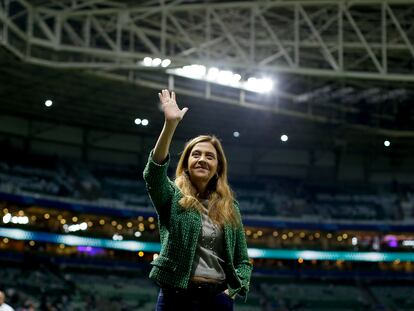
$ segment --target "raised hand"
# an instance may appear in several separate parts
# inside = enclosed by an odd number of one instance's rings
[[[188,110],[188,108],[186,107],[182,109],[179,108],[176,102],[176,99],[175,92],[171,92],[171,96],[169,91],[165,89],[158,93],[158,94],[164,113],[165,119],[165,120],[171,122],[177,122],[181,121],[185,114]]]

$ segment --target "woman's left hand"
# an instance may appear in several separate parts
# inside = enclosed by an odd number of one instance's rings
[[[229,292],[227,288],[223,293],[227,295],[229,297],[234,300],[235,299],[234,295],[233,297],[229,295]]]

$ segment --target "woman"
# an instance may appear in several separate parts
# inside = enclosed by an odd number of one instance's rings
[[[178,164],[174,183],[166,176],[169,163],[169,149],[175,129],[189,108],[180,109],[177,105],[174,91],[170,94],[168,90],[163,90],[159,95],[165,118],[165,123],[154,149],[150,154],[144,173],[144,177],[150,197],[157,212],[161,243],[160,255],[151,263],[153,267],[149,275],[160,287],[156,311],[183,310],[233,310],[233,298],[238,294],[245,297],[248,291],[252,267],[248,257],[245,236],[238,205],[234,199],[227,180],[227,162],[221,144],[215,136],[198,136],[187,143]]]

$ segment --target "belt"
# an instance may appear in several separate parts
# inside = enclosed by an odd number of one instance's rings
[[[225,282],[218,283],[202,282],[192,282],[190,281],[188,285],[187,289],[179,289],[172,287],[166,286],[162,286],[163,291],[167,293],[180,294],[189,294],[197,296],[203,296],[210,295],[208,296],[216,295],[224,291],[227,287]]]
[[[187,289],[190,291],[194,292],[198,292],[202,291],[212,293],[219,293],[223,291],[227,288],[227,286],[225,282],[218,283],[204,282],[190,282]]]

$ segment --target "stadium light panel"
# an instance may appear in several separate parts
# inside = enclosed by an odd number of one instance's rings
[[[384,146],[387,147],[389,147],[391,143],[389,142],[391,141],[385,140],[384,142]]]
[[[217,83],[226,85],[231,84],[231,83],[233,80],[233,75],[234,75],[232,71],[229,71],[224,70],[220,71],[217,77]]]
[[[146,126],[150,123],[149,122],[147,119],[143,119],[141,123],[143,127],[144,126]]]
[[[237,87],[239,84],[241,79],[241,75],[237,74],[233,74],[231,80],[230,84],[235,87]]]
[[[2,221],[3,219],[3,223],[7,224],[8,223],[11,221],[12,217],[13,216],[9,213],[8,212],[5,216],[4,214]]]
[[[402,242],[402,245],[405,246],[410,246],[414,247],[414,240],[406,240]]]
[[[206,79],[210,81],[216,81],[217,78],[220,72],[220,70],[219,69],[215,67],[211,67],[211,69],[210,67],[207,73]]]
[[[163,61],[162,59],[161,66],[165,68],[166,67],[167,67],[171,64],[171,60],[169,59],[164,59]]]
[[[150,57],[145,57],[141,62],[142,65],[146,67],[167,67],[171,64],[171,60],[169,59],[162,59],[158,57],[154,58],[154,59]]]
[[[261,90],[263,90],[263,92],[269,92],[273,89],[274,83],[274,81],[268,78],[264,78],[262,79],[261,80],[262,86]],[[260,82],[260,79],[259,80]]]
[[[228,70],[221,70],[215,67],[206,68],[204,65],[192,64],[194,65],[188,65],[180,68],[167,70],[167,73],[173,74],[192,79],[201,80],[231,87],[238,88],[258,93],[264,93],[272,91],[277,81],[267,78],[261,78],[251,77],[246,81],[242,81],[241,75]]]
[[[10,223],[10,222],[14,224],[28,224],[29,222],[29,218],[26,216],[13,216],[9,213],[8,213],[3,216],[2,220],[4,224]]]
[[[234,137],[238,138],[240,135],[241,134],[237,131],[236,130],[233,134]]]
[[[51,107],[53,105],[53,101],[51,100],[46,100],[44,104],[45,104],[46,107]]]
[[[152,58],[150,57],[145,57],[143,60],[143,65],[148,67],[152,65]]]
[[[282,142],[284,142],[288,141],[288,136],[285,134],[283,134],[283,136],[282,134],[280,138]]]
[[[123,240],[123,236],[119,234],[114,234],[112,238],[114,241],[122,241]]]
[[[161,65],[162,61],[160,58],[155,58],[152,60],[152,64],[151,65],[155,67],[157,67]]]
[[[63,227],[63,229],[66,231],[64,232],[68,232],[85,231],[86,230],[88,226],[86,222],[84,222],[80,224],[75,224],[69,225],[65,224]]]
[[[13,216],[12,219],[12,223],[17,224],[28,224],[29,222],[29,218],[26,216]]]
[[[181,75],[189,78],[198,79],[202,79],[205,75],[207,70],[205,66],[196,64],[194,64],[192,65],[184,66],[184,67],[176,69],[176,72]]]
[[[273,82],[272,80],[268,78],[264,78],[260,79],[261,78],[250,77],[245,84],[245,88],[248,90],[260,93],[265,93],[270,92],[273,88]]]

